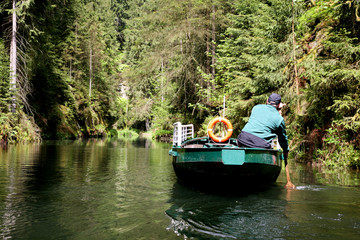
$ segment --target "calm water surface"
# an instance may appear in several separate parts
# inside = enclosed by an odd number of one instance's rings
[[[347,175],[347,180],[333,174],[320,172],[310,167],[292,164],[292,178],[298,189],[289,191],[283,188],[286,179],[283,171],[274,186],[251,193],[223,194],[212,194],[194,190],[177,183],[168,152],[170,145],[146,140],[129,141],[113,140],[96,141],[46,142],[41,144],[10,146],[0,151],[0,239],[7,239],[189,239],[360,239],[360,199],[359,174]]]

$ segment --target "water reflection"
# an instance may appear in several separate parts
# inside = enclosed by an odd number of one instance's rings
[[[206,193],[189,188],[177,183],[168,152],[170,145],[143,139],[128,141],[109,140],[69,141],[52,141],[40,144],[9,146],[5,149],[0,150],[0,238],[5,239],[180,239],[184,238],[207,239],[336,239],[341,237],[347,239],[357,239],[360,229],[360,187],[337,187],[325,185],[311,166],[293,165],[291,170],[293,181],[298,187],[293,191],[287,191],[284,187],[286,180],[285,172],[281,173],[277,183],[269,188],[251,192],[220,194]]]
[[[286,201],[278,197],[284,189],[280,187],[273,187],[262,192],[252,193],[245,193],[241,196],[221,195],[211,195],[184,188],[184,186],[175,183],[171,200],[172,206],[166,212],[171,219],[171,223],[167,228],[172,230],[178,235],[183,235],[190,238],[201,239],[270,239],[280,237],[283,230],[277,226],[285,224],[284,212],[286,205]]]
[[[300,229],[308,234],[307,239],[337,239],[341,238],[346,239],[359,239],[360,217],[360,199],[360,188],[353,188],[335,187],[320,185],[305,185],[303,186],[299,186],[296,191],[291,191],[287,192],[286,197],[288,204],[286,211],[286,215],[293,224],[291,224],[289,230],[295,234],[300,236]]]
[[[205,239],[337,239],[341,238],[348,239],[358,239],[360,227],[360,199],[360,193],[359,189],[334,188],[320,185],[299,186],[296,190],[287,190],[279,185],[261,192],[240,196],[232,196],[210,195],[188,189],[181,185],[177,184],[173,186],[173,192],[170,201],[172,205],[166,212],[172,222],[167,228],[178,235],[186,238]]]
[[[291,174],[294,181],[301,183],[314,185],[319,184],[326,185],[339,186],[356,187],[360,187],[360,170],[342,169],[332,169],[322,168],[320,165],[308,163],[309,164],[304,164],[291,162],[290,166]],[[283,181],[284,174],[281,174],[279,180]]]
[[[90,237],[94,239],[113,239],[139,237],[144,234],[150,236],[154,227],[151,223],[155,216],[159,224],[158,215],[162,217],[160,222],[167,221],[164,212],[169,181],[174,181],[168,154],[169,145],[139,139],[135,141],[103,141],[99,140],[79,141],[50,141],[35,145],[26,145],[10,146],[0,152],[0,238],[31,239],[47,239],[51,238],[62,239],[86,239]],[[154,231],[157,236],[172,234],[164,230],[165,222],[162,226],[157,226],[163,231]]]

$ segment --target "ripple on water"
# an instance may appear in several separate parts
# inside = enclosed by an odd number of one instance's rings
[[[304,190],[317,191],[321,191],[327,188],[323,186],[312,185],[308,185],[306,186],[296,186],[296,190]]]
[[[234,196],[225,196],[203,193],[175,184],[176,178],[168,152],[169,145],[165,149],[136,146],[131,143],[123,144],[114,142],[109,146],[103,142],[90,141],[85,143],[65,144],[51,143],[14,151],[3,151],[0,160],[0,239],[167,239],[191,238],[196,239],[340,239],[358,239],[360,226],[360,187],[339,187],[320,185],[311,185],[313,181],[300,183],[295,180],[303,178],[293,176],[298,189],[289,191],[283,188],[285,180],[277,187]]]

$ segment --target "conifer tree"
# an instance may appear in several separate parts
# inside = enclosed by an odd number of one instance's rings
[[[257,0],[255,1],[233,1],[233,10],[228,16],[230,20],[230,24],[224,34],[224,39],[218,49],[218,55],[217,66],[219,83],[221,83],[229,97],[228,105],[230,106],[229,113],[234,122],[235,128],[240,129],[246,121],[251,109],[254,104],[264,103],[268,94],[274,91],[278,91],[286,86],[287,80],[284,70],[287,64],[286,56],[290,54],[291,46],[288,42],[288,37],[291,32],[291,2],[279,0],[277,1],[265,1]]]
[[[6,53],[5,46],[2,39],[0,37],[0,113],[3,114],[7,112],[8,112],[10,96],[10,90],[9,92],[10,87],[9,74],[10,70],[9,68],[10,64],[9,63],[9,57]]]
[[[36,29],[26,22],[25,20],[29,15],[29,7],[33,4],[33,0],[22,0],[18,1],[14,0],[6,0],[1,3],[0,9],[5,16],[3,20],[3,26],[4,28],[3,37],[6,41],[5,42],[9,50],[10,62],[10,86],[9,90],[12,96],[12,100],[9,104],[9,108],[11,112],[15,113],[17,109],[20,110],[24,109],[30,116],[32,113],[31,107],[28,100],[28,95],[31,94],[31,85],[30,80],[28,77],[29,70],[28,66],[29,56],[29,52],[31,49],[28,38],[31,33],[36,33]]]
[[[125,50],[128,62],[130,66],[129,70],[128,79],[132,95],[132,102],[140,106],[149,106],[135,112],[134,120],[143,121],[147,118],[151,118],[150,113],[153,105],[152,96],[162,96],[173,104],[173,111],[182,113],[188,118],[199,120],[208,114],[205,105],[213,106],[208,100],[207,90],[214,81],[210,79],[215,74],[213,64],[215,57],[214,53],[217,38],[213,37],[218,34],[217,30],[221,29],[221,17],[215,18],[215,14],[221,16],[223,6],[220,1],[180,1],[159,0],[155,1],[130,1],[130,9],[128,13],[130,17],[125,32],[127,39]],[[150,99],[145,102],[145,98]]]

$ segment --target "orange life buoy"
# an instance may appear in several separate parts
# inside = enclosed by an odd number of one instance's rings
[[[211,121],[208,126],[208,134],[210,138],[214,141],[219,143],[227,141],[231,136],[233,131],[233,127],[231,123],[228,119],[220,117],[218,117]],[[227,128],[227,134],[223,137],[216,137],[213,131],[214,126],[219,122],[221,122],[225,124]]]

